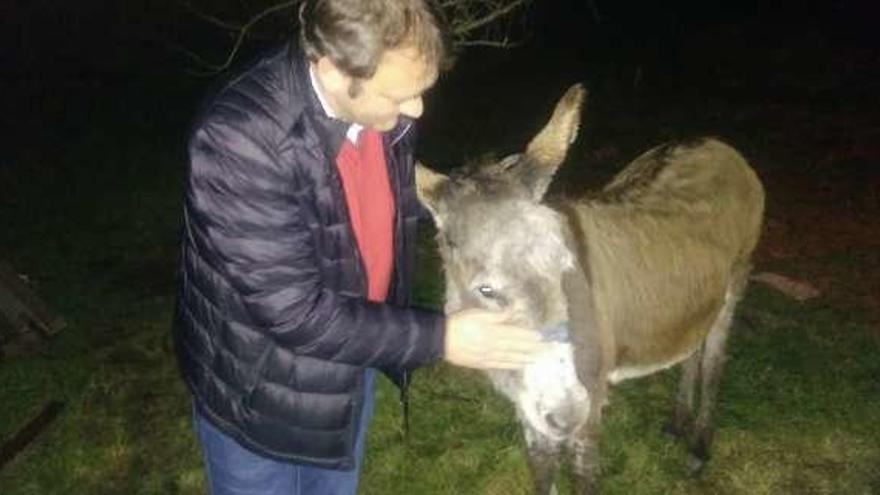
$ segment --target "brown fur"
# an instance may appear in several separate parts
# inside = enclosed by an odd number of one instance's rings
[[[603,327],[612,328],[616,343],[615,366],[635,366],[674,358],[682,349],[695,347],[707,332],[724,302],[725,292],[735,271],[749,265],[749,258],[758,240],[763,209],[763,191],[755,175],[737,152],[717,140],[708,139],[687,147],[662,146],[643,154],[612,181],[597,199],[572,204],[589,246],[588,265],[591,271],[594,295]]]

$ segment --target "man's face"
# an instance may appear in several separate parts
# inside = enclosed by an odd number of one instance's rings
[[[388,131],[396,126],[400,114],[414,119],[420,117],[423,111],[422,95],[436,82],[438,72],[436,67],[425,62],[414,47],[386,50],[372,78],[359,80],[360,90],[353,98],[348,91],[354,79],[346,76],[348,83],[343,90],[329,91],[328,98],[334,109],[342,119],[381,131]]]

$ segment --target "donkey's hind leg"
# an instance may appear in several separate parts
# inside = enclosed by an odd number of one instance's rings
[[[717,394],[726,357],[726,345],[735,309],[743,294],[746,285],[750,266],[742,266],[735,270],[725,297],[725,302],[715,322],[707,335],[703,345],[699,372],[700,394],[699,408],[691,437],[688,442],[692,457],[691,471],[698,474],[710,457],[710,449],[714,432],[713,415]]]
[[[540,432],[525,424],[524,425],[524,434],[527,448],[528,460],[534,482],[536,495],[558,495],[554,481],[559,465],[559,458],[562,445],[559,441],[549,438]]]
[[[675,403],[675,407],[671,421],[664,427],[664,432],[676,438],[682,438],[686,437],[693,424],[694,405],[703,352],[702,344],[681,364],[678,388]]]

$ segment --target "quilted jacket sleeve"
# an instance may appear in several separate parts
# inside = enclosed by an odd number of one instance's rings
[[[271,136],[252,115],[243,115],[234,107],[213,109],[193,134],[190,143],[190,174],[186,201],[191,242],[232,296],[221,294],[208,296],[234,307],[231,318],[236,320],[235,311],[243,313],[240,323],[254,326],[297,354],[361,366],[413,368],[440,358],[443,350],[444,316],[431,311],[372,303],[359,298],[347,297],[324,286],[314,243],[286,174],[281,168]]]

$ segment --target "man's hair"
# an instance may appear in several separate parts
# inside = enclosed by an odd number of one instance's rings
[[[385,50],[413,46],[426,62],[445,70],[451,63],[451,51],[445,20],[440,11],[431,0],[304,0],[300,12],[300,42],[308,58],[314,61],[323,56],[329,57],[335,65],[353,77],[367,79],[373,76]]]

